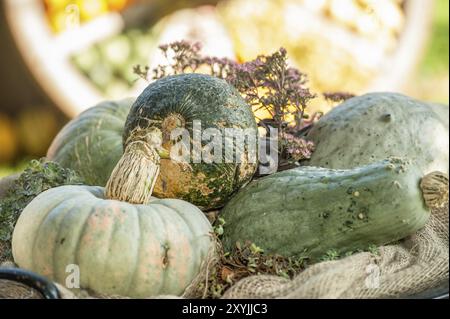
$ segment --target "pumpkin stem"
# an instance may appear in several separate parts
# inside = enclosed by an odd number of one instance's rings
[[[438,171],[434,171],[424,176],[421,180],[420,185],[426,205],[430,208],[437,208],[442,207],[448,202],[449,188],[448,184],[449,182],[449,178],[447,174]]]
[[[125,201],[135,204],[145,204],[149,202],[160,170],[160,158],[169,158],[169,152],[165,150],[161,147],[161,133],[157,128],[143,137],[127,143],[124,153],[112,172],[105,189],[105,196],[110,199]]]

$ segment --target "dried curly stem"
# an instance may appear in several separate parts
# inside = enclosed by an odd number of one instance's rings
[[[123,155],[115,167],[106,185],[106,198],[124,201],[136,204],[144,204],[149,202],[157,178],[159,174],[160,162],[160,157],[155,149],[148,146],[142,141],[137,141],[128,145]]]
[[[423,193],[423,197],[427,206],[430,208],[439,208],[444,206],[448,202],[449,188],[448,184],[449,182],[447,174],[437,171],[428,174],[423,177],[420,183],[421,188]]]
[[[161,131],[157,129],[148,130],[136,129],[130,136],[126,143],[124,154],[114,168],[108,181],[105,190],[105,196],[110,199],[125,201],[136,204],[144,204],[149,202],[157,179],[159,174],[161,157],[165,158],[169,157],[168,152],[161,147]]]

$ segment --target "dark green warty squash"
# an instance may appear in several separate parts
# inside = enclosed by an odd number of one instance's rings
[[[245,132],[250,139],[257,141],[257,128],[253,113],[236,89],[221,79],[199,74],[183,74],[165,77],[150,84],[134,102],[125,124],[123,137],[124,145],[124,154],[112,173],[106,187],[107,196],[135,203],[145,203],[153,193],[160,198],[177,198],[186,200],[204,209],[211,209],[223,206],[234,192],[250,180],[257,168],[256,154],[257,145],[237,143],[235,139],[225,139],[227,129],[237,129]],[[194,149],[205,151],[216,136],[221,146],[220,160],[209,162],[203,156],[200,162],[193,162]],[[174,145],[185,145],[190,152],[191,158],[187,160],[179,160],[170,155]],[[186,129],[189,138],[181,144],[170,136],[174,129]],[[212,129],[221,134],[196,139],[195,122],[201,126],[200,134]],[[240,154],[237,160],[225,160],[227,146],[232,155]]]

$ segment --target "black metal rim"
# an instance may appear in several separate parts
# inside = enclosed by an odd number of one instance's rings
[[[36,290],[46,299],[60,299],[60,294],[55,284],[44,277],[36,274],[30,271],[18,268],[0,268],[0,279],[8,280],[20,283],[25,285]]]

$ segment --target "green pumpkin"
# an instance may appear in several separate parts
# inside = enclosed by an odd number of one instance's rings
[[[160,198],[178,198],[186,200],[204,209],[211,209],[223,206],[232,194],[251,179],[257,167],[256,155],[252,161],[247,144],[239,145],[233,141],[229,150],[233,155],[242,152],[238,161],[225,162],[225,138],[220,139],[221,150],[220,162],[209,163],[202,158],[200,162],[195,162],[192,156],[186,164],[161,154],[169,154],[174,146],[174,142],[170,135],[174,129],[185,129],[189,134],[189,145],[191,152],[197,144],[204,150],[210,140],[195,141],[194,122],[200,123],[202,130],[214,129],[220,132],[220,136],[225,137],[227,129],[239,129],[250,134],[253,139],[257,142],[257,128],[253,113],[236,89],[221,79],[199,74],[183,74],[163,78],[152,83],[145,89],[132,106],[124,127],[124,155],[117,165],[106,187],[107,193],[109,197],[132,202],[144,202],[153,193]],[[256,151],[258,145],[252,145]],[[118,197],[118,192],[123,197]]]
[[[93,186],[61,186],[41,193],[24,209],[17,223],[13,234],[12,247],[15,262],[21,267],[38,273],[64,285],[72,269],[70,265],[77,265],[79,269],[81,288],[92,290],[96,293],[140,298],[161,295],[181,295],[197,276],[214,251],[211,225],[202,212],[192,204],[176,199],[155,199],[146,205],[136,205],[104,198],[104,188]]]
[[[339,169],[351,168],[367,164],[390,156],[405,157],[413,160],[425,175],[435,170],[448,173],[449,167],[449,145],[448,106],[425,103],[398,93],[371,93],[350,99],[333,109],[319,120],[313,127],[307,137],[315,143],[316,147],[307,165]]]
[[[88,185],[92,185],[105,186],[110,175],[114,167],[123,153],[122,141],[123,127],[131,106],[135,99],[131,98],[118,101],[105,101],[85,111],[68,123],[58,134],[53,141],[47,153],[47,158],[75,171],[83,178]]]
[[[410,235],[425,225],[430,215],[429,208],[425,205],[419,184],[422,175],[418,167],[403,160],[392,158],[357,168],[345,170],[336,170],[313,167],[301,167],[276,173],[252,182],[236,194],[220,213],[225,222],[223,238],[224,247],[228,250],[232,249],[237,241],[244,242],[248,240],[270,253],[275,253],[287,256],[305,256],[315,259],[322,257],[330,250],[334,249],[341,253],[367,248],[371,245],[380,245],[392,242]],[[445,178],[427,178],[422,186],[429,191],[440,189],[426,181],[445,183]],[[443,203],[434,198],[431,203]]]

